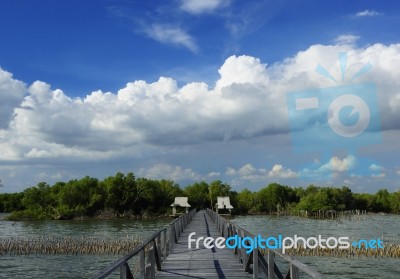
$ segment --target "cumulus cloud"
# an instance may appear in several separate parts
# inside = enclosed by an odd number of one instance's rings
[[[221,78],[217,82],[216,88],[220,90],[224,87],[227,87],[233,84],[249,84],[264,85],[268,85],[269,77],[267,70],[267,65],[261,63],[260,59],[254,57],[248,56],[232,56],[226,59],[225,63],[221,67],[218,71]]]
[[[258,171],[250,164],[247,164],[243,166],[236,172],[241,176],[248,176]]]
[[[320,170],[324,171],[326,170],[334,172],[345,172],[350,171],[353,167],[354,169],[355,161],[355,157],[351,155],[348,155],[348,156],[342,159],[336,156],[332,157],[326,165],[321,166]]]
[[[283,166],[279,164],[275,164],[272,169],[273,170],[269,171],[268,176],[272,178],[292,178],[297,177],[297,173],[288,168],[284,168]]]
[[[197,181],[203,179],[201,175],[189,168],[183,168],[179,166],[173,166],[168,164],[158,163],[147,169],[143,168],[139,169],[139,175],[149,178],[158,179],[168,179],[176,181],[188,180],[193,181]]]
[[[9,125],[14,113],[14,108],[20,104],[24,97],[26,93],[26,88],[24,83],[18,80],[14,79],[12,74],[0,68],[0,129],[6,129]]]
[[[71,98],[60,89],[55,89],[45,82],[37,81],[28,86],[14,79],[11,74],[3,70],[0,71],[0,103],[2,107],[0,125],[0,162],[28,161],[53,162],[71,159],[98,161],[113,158],[153,158],[162,152],[203,143],[236,141],[289,133],[288,114],[285,97],[287,92],[305,89],[336,86],[341,84],[325,79],[315,72],[316,63],[324,65],[331,74],[341,80],[338,52],[348,51],[348,60],[346,73],[350,78],[369,62],[374,66],[371,72],[359,78],[357,82],[375,82],[378,95],[379,105],[382,129],[394,131],[400,129],[400,78],[400,44],[388,45],[376,44],[361,49],[350,45],[314,45],[290,58],[269,66],[258,58],[244,55],[228,57],[219,70],[219,77],[214,87],[200,81],[178,86],[177,81],[169,77],[162,77],[152,82],[141,80],[132,81],[116,92],[95,91],[82,98]],[[294,178],[294,172],[277,164],[269,170],[256,168],[249,164],[237,169],[227,168],[225,174],[229,176],[239,176],[247,179]],[[346,172],[353,166],[354,158],[349,157],[342,159],[335,157],[321,167],[320,171]],[[149,175],[172,173],[174,177],[199,177],[195,170],[164,166],[160,165],[149,171]]]
[[[239,180],[262,181],[266,181],[270,179],[282,179],[293,178],[297,177],[297,173],[288,168],[285,167],[280,164],[274,164],[271,170],[269,170],[262,168],[256,168],[248,163],[236,170],[234,168],[230,167],[227,168],[226,173],[229,176],[237,176]]]
[[[304,168],[304,169],[300,171],[299,175],[302,177],[308,177],[312,178],[313,177],[317,179],[325,179],[331,176],[331,175],[336,176],[339,174],[342,174],[346,172],[349,172],[355,168],[356,162],[356,158],[352,155],[348,155],[342,159],[337,156],[334,156],[329,159],[328,162],[318,166]]]
[[[168,24],[153,24],[144,28],[144,32],[151,38],[162,43],[170,44],[175,45],[182,46],[188,49],[194,53],[198,51],[198,47],[195,42],[195,40],[185,31],[180,27]]]
[[[262,168],[257,169],[250,164],[246,164],[236,171],[239,177],[239,179],[243,180],[258,181],[265,181],[265,178],[266,180],[268,176],[268,172],[266,169]]]
[[[355,45],[356,43],[360,38],[360,36],[358,36],[350,34],[343,34],[345,35],[340,35],[336,38],[334,40],[335,44],[342,45]]]
[[[366,10],[358,12],[356,14],[357,17],[370,17],[382,15],[382,13],[372,10]]]
[[[196,0],[181,0],[181,4],[180,8],[185,11],[194,14],[198,14],[209,13],[214,11],[222,7],[226,7],[230,4],[230,0],[204,0],[200,1]]]
[[[386,177],[385,168],[382,166],[374,163],[370,164],[367,158],[357,158],[353,155],[349,155],[341,159],[337,156],[333,156],[325,163],[321,165],[314,164],[314,167],[309,167],[305,168],[299,172],[299,177],[310,178],[314,178],[320,180],[324,180],[334,178],[339,179],[343,177],[344,181],[350,181],[346,177],[357,178],[359,179],[363,177],[382,178]],[[348,182],[344,183],[349,184]]]

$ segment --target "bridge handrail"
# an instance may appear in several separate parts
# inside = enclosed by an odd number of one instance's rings
[[[243,264],[244,271],[253,271],[253,278],[259,278],[259,268],[266,274],[268,279],[276,279],[274,278],[282,279],[284,278],[299,279],[299,271],[301,271],[316,279],[325,279],[324,275],[320,273],[314,268],[306,265],[295,259],[276,250],[269,249],[267,258],[263,256],[258,248],[254,249],[248,256],[245,251],[245,247],[239,248],[235,248],[233,251],[237,256],[239,262]],[[242,228],[236,224],[229,221],[210,209],[205,210],[217,226],[219,233],[226,238],[237,235],[244,237],[249,237],[254,239],[255,235]],[[275,262],[275,255],[279,256],[289,264],[289,270],[285,277],[281,272]]]
[[[101,279],[105,278],[113,273],[118,269],[120,270],[120,278],[133,279],[133,274],[131,269],[128,264],[129,259],[130,260],[135,256],[139,254],[139,274],[140,278],[154,278],[156,270],[161,270],[161,264],[169,254],[180,235],[192,219],[196,212],[196,208],[190,211],[191,212],[186,213],[175,219],[170,224],[154,233],[151,237],[147,239],[140,244],[131,252],[109,266],[92,278],[95,279]]]

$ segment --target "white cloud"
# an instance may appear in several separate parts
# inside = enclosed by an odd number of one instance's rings
[[[396,174],[400,176],[400,170],[396,170]]]
[[[353,35],[349,34],[343,34],[345,35],[340,35],[336,38],[334,40],[335,44],[340,45],[355,45],[356,43],[360,38],[360,36]]]
[[[329,166],[330,170],[336,172],[345,172],[350,170],[354,167],[355,161],[355,157],[351,155],[346,156],[348,157],[342,159],[342,160],[336,156],[332,157],[329,162],[327,166]]]
[[[12,108],[11,113],[16,113],[10,128],[0,132],[2,153],[1,159],[12,159],[74,156],[92,158],[106,157],[140,153],[158,146],[166,146],[209,141],[227,141],[288,132],[285,92],[305,88],[326,86],[331,84],[314,72],[316,65],[308,61],[320,61],[323,66],[337,60],[337,52],[342,48],[329,46],[313,46],[294,57],[268,67],[258,59],[250,56],[230,56],[219,69],[220,77],[213,88],[202,82],[190,83],[179,87],[174,79],[165,77],[151,83],[141,80],[130,82],[116,93],[95,91],[83,98],[72,99],[59,89],[54,90],[44,82],[34,82],[28,89],[20,88],[9,90],[19,92],[30,91],[20,104],[14,104],[5,98],[5,102]],[[369,60],[374,66],[374,73],[366,78],[376,80],[378,90],[386,93],[380,95],[382,125],[384,129],[399,129],[400,106],[390,101],[398,96],[400,68],[400,45],[385,46],[381,45],[374,45],[364,49],[349,50],[349,65],[357,64],[347,70],[350,76]],[[330,70],[338,68],[338,64],[333,64]]]
[[[198,47],[195,42],[193,38],[185,31],[179,27],[167,24],[153,24],[144,28],[144,32],[151,38],[162,43],[164,43],[183,46],[193,52],[198,52]]]
[[[230,4],[230,0],[200,0],[202,1],[196,0],[181,0],[181,4],[180,8],[185,11],[194,14],[210,13],[222,7],[226,7]]]
[[[35,148],[32,148],[30,151],[25,154],[25,157],[30,158],[48,158],[55,157],[53,153],[46,150],[39,150]]]
[[[247,164],[243,166],[237,171],[240,176],[248,176],[256,172],[257,171],[251,164]]]
[[[0,113],[0,161],[3,165],[39,162],[46,162],[50,165],[67,161],[86,161],[96,162],[112,159],[155,158],[161,153],[168,157],[170,153],[191,156],[180,152],[186,146],[207,143],[233,142],[288,133],[288,114],[286,104],[286,93],[295,90],[336,86],[334,82],[325,79],[315,72],[316,63],[323,65],[340,81],[340,67],[336,57],[339,51],[348,51],[348,68],[346,72],[350,77],[369,61],[374,69],[356,82],[374,82],[377,89],[382,130],[399,131],[400,125],[400,96],[400,44],[388,45],[376,44],[363,48],[347,45],[314,45],[279,63],[267,65],[257,58],[245,55],[228,57],[219,70],[220,76],[213,87],[203,82],[195,82],[178,86],[176,80],[164,76],[153,82],[141,80],[132,81],[116,92],[95,91],[82,98],[72,98],[59,89],[54,89],[48,84],[39,80],[27,87],[23,82],[14,79],[10,73],[0,69],[0,105],[3,109]],[[292,176],[290,169],[276,167],[269,170],[256,168],[250,164],[237,169],[227,168],[225,174],[229,176],[239,175],[244,179],[270,179],[269,175],[279,177]],[[320,171],[345,172],[353,167],[354,159],[348,157],[343,159],[335,157],[321,167]],[[174,173],[174,177],[202,177],[193,169],[165,168],[166,172]],[[156,168],[148,172],[154,176],[157,172]]]
[[[138,174],[141,176],[154,179],[168,179],[176,181],[188,180],[193,181],[198,181],[204,178],[201,175],[189,168],[185,169],[179,166],[171,166],[173,165],[158,163],[147,169],[143,168],[140,169]]]
[[[261,181],[267,181],[270,179],[282,179],[293,178],[297,177],[297,173],[288,168],[281,166],[283,165],[277,164],[273,165],[272,169],[269,171],[263,168],[256,168],[250,164],[246,164],[237,170],[231,167],[227,168],[226,174],[230,176],[238,176],[240,180]]]
[[[359,17],[371,17],[376,16],[383,15],[383,14],[373,10],[366,10],[356,13],[356,16]]]
[[[231,176],[236,175],[236,170],[234,168],[230,167],[228,167],[225,173],[226,175]],[[399,171],[399,176],[400,174],[400,169]]]
[[[325,179],[330,176],[337,177],[341,173],[350,172],[355,166],[356,160],[354,156],[349,155],[341,160],[338,156],[334,156],[329,159],[329,161],[321,166],[314,168],[305,168],[300,172],[300,176],[309,177],[314,177],[318,179]]]
[[[317,45],[299,53],[294,57],[268,67],[258,59],[250,56],[230,56],[219,69],[220,77],[213,89],[203,82],[189,83],[180,87],[174,79],[165,77],[151,83],[141,80],[130,82],[116,93],[97,91],[90,93],[86,97],[72,99],[59,89],[53,90],[47,83],[36,81],[28,89],[8,76],[9,82],[19,85],[10,89],[7,94],[19,94],[30,91],[19,104],[2,96],[1,103],[10,107],[10,114],[16,113],[9,128],[0,131],[1,160],[16,160],[26,158],[58,158],[67,157],[104,158],[139,155],[166,146],[197,143],[207,141],[217,142],[251,138],[269,134],[288,133],[288,124],[285,93],[304,88],[328,86],[332,84],[314,72],[315,64],[309,61],[320,61],[323,66],[337,60],[337,54],[342,47]],[[364,49],[349,49],[349,65],[356,65],[347,69],[350,76],[369,61],[374,65],[373,73],[364,79],[376,81],[378,93],[385,92],[379,95],[382,124],[383,129],[399,129],[400,106],[390,101],[394,98],[398,98],[400,85],[400,45],[374,45]],[[335,62],[329,70],[339,68]]]
[[[386,177],[386,174],[382,172],[386,169],[381,166],[376,164],[364,165],[362,160],[357,160],[353,155],[349,155],[342,159],[336,156],[334,156],[326,163],[321,166],[314,168],[305,168],[300,172],[300,176],[311,178],[315,178],[319,180],[324,180],[328,178],[332,178],[338,180],[343,179],[344,183],[347,184],[354,185],[354,181],[348,180],[348,178],[361,179],[363,176],[375,178],[382,178]]]
[[[333,156],[329,161],[329,162],[319,168],[319,171],[324,172],[347,172],[354,168],[355,164],[355,157],[351,155],[349,155],[341,160],[338,156]]]
[[[284,168],[283,166],[279,164],[275,164],[272,169],[273,170],[269,171],[268,176],[272,178],[292,178],[297,177],[297,173],[288,168]]]
[[[25,84],[18,80],[14,79],[12,74],[0,68],[0,129],[6,129],[13,116],[13,112],[14,108],[20,104],[23,99],[26,92]]]
[[[234,84],[247,84],[268,85],[269,77],[267,70],[267,65],[261,63],[260,59],[254,57],[242,55],[243,56],[232,56],[226,59],[225,62],[218,71],[221,77],[218,81],[216,86],[217,90]]]
[[[220,172],[209,172],[211,173],[207,174],[207,177],[213,178],[218,177],[220,176]]]
[[[370,170],[373,171],[382,171],[385,169],[381,166],[376,164],[371,164],[369,167]]]

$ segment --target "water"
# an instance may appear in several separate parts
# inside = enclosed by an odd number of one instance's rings
[[[345,220],[339,221],[314,220],[295,217],[253,216],[239,216],[232,220],[255,234],[260,234],[264,236],[276,236],[281,233],[284,237],[296,235],[305,237],[314,236],[320,234],[325,237],[334,236],[349,236],[351,240],[375,238],[381,238],[386,243],[391,242],[400,243],[400,216],[392,215],[374,215],[366,220],[354,221]],[[43,236],[64,237],[92,237],[117,238],[136,237],[145,238],[172,221],[167,219],[162,220],[116,220],[54,221],[14,222],[0,221],[0,234],[0,238],[21,237],[26,238]],[[29,256],[0,256],[0,278],[90,278],[119,258],[119,255],[100,255],[96,256],[82,255],[77,256],[69,255],[31,255]],[[367,258],[300,257],[295,257],[302,262],[313,266],[328,277],[336,279],[343,278],[355,279],[360,278],[400,278],[400,259],[392,258],[383,259]],[[0,214],[0,220],[4,215]]]
[[[236,217],[233,221],[250,232],[264,236],[277,236],[281,234],[284,236],[292,237],[296,235],[304,237],[310,237],[320,235],[324,238],[332,237],[348,236],[351,241],[362,239],[374,239],[378,238],[383,239],[384,243],[396,243],[400,244],[400,216],[396,215],[374,215],[362,220],[315,220],[289,216],[278,217],[274,216],[242,216]],[[400,258],[356,258],[314,257],[294,257],[304,263],[314,267],[329,278],[339,279],[346,278],[352,279],[361,278],[400,278]]]
[[[88,237],[121,239],[127,237],[136,239],[137,238],[145,239],[164,226],[172,221],[169,219],[158,219],[156,220],[109,220],[105,221],[101,220],[69,221],[42,221],[18,222],[0,221],[0,238],[28,238],[44,236],[47,237]],[[123,255],[99,255],[95,256],[89,255],[30,255],[28,256],[0,256],[0,278],[39,278],[90,278],[109,265]],[[0,214],[0,220],[5,216]]]

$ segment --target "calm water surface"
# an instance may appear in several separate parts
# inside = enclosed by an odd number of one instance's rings
[[[392,215],[374,215],[367,219],[359,221],[351,220],[334,221],[314,220],[295,217],[253,216],[240,216],[232,220],[251,232],[265,236],[275,236],[279,234],[286,236],[291,236],[295,234],[306,237],[318,235],[327,236],[349,236],[351,240],[358,240],[362,238],[383,238],[384,242],[393,242],[400,243],[400,216]],[[0,238],[15,238],[19,237],[26,238],[43,236],[66,237],[91,237],[118,238],[135,237],[146,238],[163,226],[168,224],[171,220],[116,220],[108,221],[93,220],[89,221],[51,221],[17,222],[0,221],[0,234]],[[0,278],[90,278],[114,261],[118,259],[118,255],[85,256],[59,255],[31,255],[29,256],[0,256]],[[301,261],[315,267],[329,278],[394,278],[400,278],[400,259],[350,258],[316,257],[296,257]]]
[[[236,217],[233,221],[242,227],[255,234],[259,234],[263,236],[276,236],[281,235],[291,237],[295,235],[306,237],[310,237],[320,235],[325,238],[332,236],[336,237],[347,236],[353,241],[361,239],[374,239],[378,238],[383,239],[384,243],[396,243],[400,244],[400,215],[370,215],[362,220],[315,220],[289,216],[278,217],[274,216],[242,216]],[[314,257],[294,257],[302,262],[313,266],[318,270],[329,278],[347,278],[351,279],[362,278],[400,278],[400,258],[394,258],[377,259],[373,258],[356,258]]]
[[[132,238],[147,238],[154,232],[171,222],[171,219],[159,219],[155,220],[109,220],[105,221],[101,220],[69,221],[44,221],[18,222],[0,221],[0,238],[28,238],[44,236],[47,237],[88,237],[122,239],[127,237]],[[28,256],[0,256],[0,278],[41,278],[90,278],[123,255],[99,255],[95,256],[87,255],[30,255]],[[4,217],[0,214],[0,220]]]

